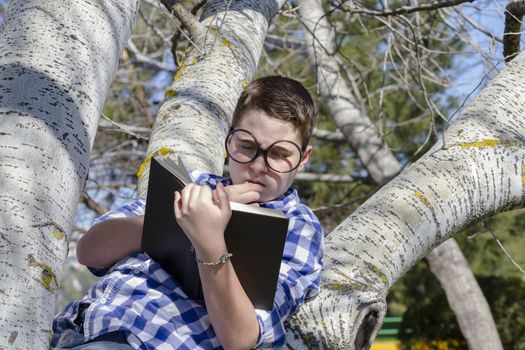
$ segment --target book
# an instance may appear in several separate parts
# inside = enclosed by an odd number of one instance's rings
[[[204,301],[195,253],[190,241],[176,221],[173,207],[174,191],[181,191],[185,185],[192,182],[180,157],[176,161],[168,157],[153,157],[151,162],[142,239],[142,249],[176,279],[187,296],[198,301]],[[283,251],[287,234],[289,221],[282,211],[245,204],[230,202],[232,216],[225,230],[225,240],[228,252],[232,254],[231,263],[244,290],[255,308],[266,310],[272,310]]]

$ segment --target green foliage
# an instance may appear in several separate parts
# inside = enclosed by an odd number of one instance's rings
[[[508,212],[501,213],[469,227],[462,233],[457,235],[456,239],[460,245],[474,273],[481,276],[495,276],[519,278],[525,280],[524,274],[514,265],[498,244],[496,237],[520,267],[525,268],[525,237],[523,233],[525,230],[525,210],[521,209]]]
[[[479,277],[479,283],[490,305],[503,345],[504,349],[521,350],[525,350],[525,282],[524,278],[485,276]]]

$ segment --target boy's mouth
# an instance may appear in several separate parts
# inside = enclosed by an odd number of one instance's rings
[[[245,181],[247,182],[260,185],[262,186],[266,186],[263,183],[255,179],[249,179]]]

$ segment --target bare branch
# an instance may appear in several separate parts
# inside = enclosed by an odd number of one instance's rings
[[[511,262],[521,273],[525,274],[525,270],[520,266],[508,251],[503,245],[501,241],[500,241],[492,230],[488,230],[488,231],[496,241],[498,245],[502,250],[507,257]]]
[[[183,6],[179,4],[175,4],[171,9],[172,13],[180,20],[184,27],[188,29],[191,35],[195,42],[200,43],[204,39],[205,33],[205,28],[197,19],[192,13],[186,10]]]
[[[331,141],[344,141],[344,135],[339,131],[334,131],[323,130],[315,128],[312,135],[313,136],[317,138],[326,140]]]
[[[348,175],[328,174],[306,173],[297,173],[294,180],[301,181],[305,181],[312,182],[314,181],[326,183],[347,183],[364,182],[373,183],[369,177],[360,177]]]
[[[182,27],[187,28],[190,33],[190,37],[185,33],[179,25],[180,24],[176,23],[178,29],[187,39],[200,53],[204,55],[204,53],[199,46],[198,43],[204,44],[205,39],[206,35],[206,28],[200,23],[192,12],[190,12],[176,1],[160,0],[168,10],[170,14],[174,15],[181,23]],[[172,38],[173,43],[174,38]]]
[[[173,73],[175,73],[176,70],[172,67],[169,66],[162,62],[157,61],[140,52],[132,40],[130,39],[127,44],[127,48],[133,53],[136,60],[140,62],[144,63],[158,69]]]
[[[102,215],[108,211],[108,210],[97,203],[88,195],[86,191],[83,191],[81,195],[81,200],[86,206],[87,207],[95,212],[98,216]]]
[[[490,32],[471,19],[471,18],[466,15],[461,11],[457,9],[452,9],[457,13],[464,19],[474,28],[480,32],[486,35],[492,39],[490,40],[494,40],[501,43],[504,41],[499,37]]]
[[[430,11],[435,10],[446,7],[451,7],[459,5],[465,3],[470,3],[476,0],[450,0],[448,1],[438,1],[427,4],[423,4],[418,6],[403,6],[395,9],[383,11],[379,11],[366,8],[364,5],[357,2],[352,2],[349,4],[345,3],[335,7],[337,7],[345,12],[349,12],[353,14],[363,14],[377,16],[392,16],[406,14],[423,11]]]
[[[133,126],[130,126],[115,122],[103,114],[102,113],[102,118],[99,122],[99,128],[108,130],[113,131],[119,131],[125,133],[139,139],[148,141],[149,136],[145,137],[137,133],[150,133],[152,129],[146,128],[141,128]]]

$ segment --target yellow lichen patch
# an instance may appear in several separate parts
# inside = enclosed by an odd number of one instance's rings
[[[374,274],[376,274],[381,282],[386,285],[388,284],[388,277],[376,266],[370,263],[366,263],[366,264]]]
[[[193,65],[194,65],[198,62],[196,57],[193,57],[191,63]]]
[[[179,80],[182,75],[182,67],[180,67],[176,72],[173,78],[173,81],[175,81]]]
[[[37,224],[32,225],[32,227],[36,227],[40,228],[44,227],[51,226],[51,235],[57,240],[65,239],[66,235],[65,230],[64,230],[57,224],[53,221]]]
[[[166,147],[162,147],[158,149],[158,150],[147,157],[146,158],[139,167],[139,169],[137,173],[137,178],[139,178],[140,179],[143,175],[146,168],[149,164],[151,162],[151,158],[156,155],[160,155],[165,156],[173,152],[168,148]]]
[[[165,147],[161,147],[161,148],[157,150],[156,154],[159,154],[163,156],[166,156],[171,153],[171,150],[169,148]]]
[[[165,91],[165,97],[168,98],[172,98],[176,96],[177,94],[177,93],[172,87],[168,87]]]
[[[29,266],[36,267],[41,269],[39,283],[45,288],[51,292],[59,288],[58,280],[56,276],[51,267],[47,264],[36,261],[36,260],[32,254],[28,255]]]
[[[51,231],[51,233],[54,238],[58,240],[64,239],[65,237],[65,232],[61,229],[56,226],[54,226]]]
[[[242,87],[245,88],[246,88],[246,87],[248,84],[248,80],[244,79],[242,81]]]
[[[150,162],[151,160],[151,156],[148,156],[141,164],[139,167],[139,169],[136,175],[138,176],[136,177],[140,179],[143,175],[144,171],[146,167]]]
[[[173,78],[173,80],[174,82],[180,79],[181,78],[184,71],[187,68],[184,57],[183,59],[182,57],[178,65],[178,68]]]
[[[417,191],[416,190],[415,195],[427,208],[433,209],[433,207],[428,200],[421,192]]]
[[[525,166],[522,166],[522,183],[525,187]]]
[[[520,145],[519,141],[513,140],[508,140],[488,139],[483,139],[485,140],[481,140],[472,142],[467,142],[459,143],[460,147],[463,149],[479,148],[486,147],[494,147],[498,146],[511,147],[519,147]]]
[[[325,288],[338,291],[339,292],[346,293],[352,291],[360,291],[364,290],[364,286],[356,283],[331,282],[333,283],[329,283],[323,284],[323,288]]]
[[[228,39],[224,38],[222,40],[222,44],[228,47],[229,48],[233,47],[232,46],[232,45]]]

